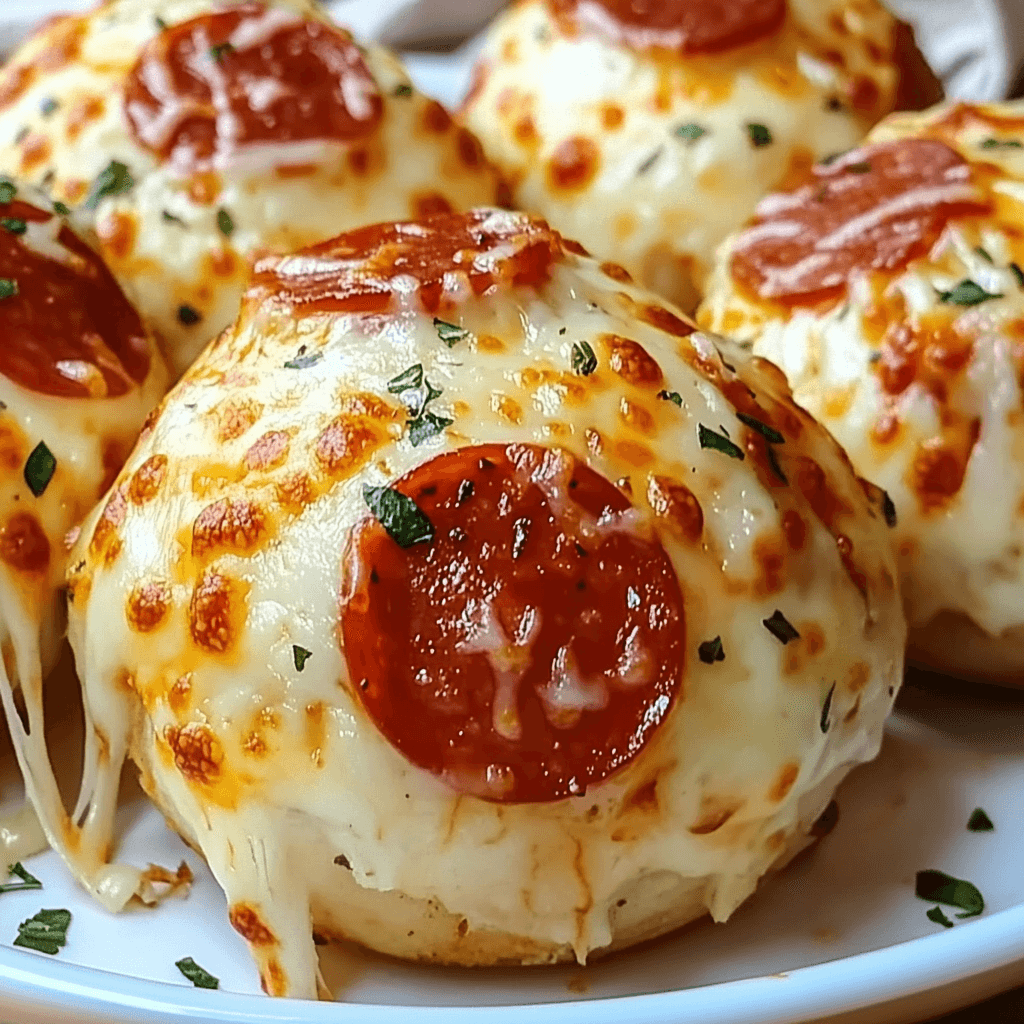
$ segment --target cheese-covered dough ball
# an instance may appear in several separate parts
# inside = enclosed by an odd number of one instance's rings
[[[717,245],[748,218],[762,195],[795,179],[817,159],[855,146],[873,124],[890,111],[936,102],[942,90],[914,46],[911,32],[873,0],[673,0],[640,4],[626,0],[523,0],[493,24],[463,113],[511,182],[517,206],[540,214],[598,254],[621,262],[643,283],[691,310],[697,303]]]
[[[351,938],[394,955],[456,964],[533,963],[579,958],[649,938],[708,912],[725,920],[769,870],[799,850],[848,768],[875,755],[901,673],[905,630],[883,511],[828,434],[792,402],[778,370],[694,329],[610,264],[600,265],[539,221],[494,210],[362,228],[294,255],[261,260],[238,322],[209,347],[174,390],[80,538],[71,575],[72,643],[94,725],[116,751],[128,744],[148,794],[209,862],[271,993],[313,996],[316,960],[310,932]]]
[[[49,810],[60,806],[43,739],[42,681],[58,657],[65,627],[63,590],[67,553],[65,538],[108,489],[131,450],[146,417],[163,396],[168,374],[152,339],[102,261],[43,194],[12,180],[0,177],[0,648],[0,695],[30,796]],[[12,695],[21,687],[29,730],[24,728]]]
[[[107,0],[92,12],[49,20],[0,73],[0,171],[20,174],[46,188],[54,198],[91,213],[107,264],[154,329],[175,373],[180,374],[207,342],[236,316],[251,257],[265,252],[291,250],[367,222],[445,212],[496,201],[497,180],[474,136],[454,124],[442,106],[417,92],[399,62],[382,48],[360,46],[311,0],[223,3],[212,0]]]
[[[859,472],[886,489],[891,499],[914,655],[943,670],[1019,683],[1024,666],[1024,270],[1024,103],[983,106],[956,105],[892,119],[877,127],[866,146],[813,169],[799,187],[763,200],[752,223],[725,246],[700,321],[745,341],[786,370],[798,401],[815,414],[848,451]]]

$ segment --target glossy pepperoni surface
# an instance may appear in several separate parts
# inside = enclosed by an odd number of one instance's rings
[[[670,49],[686,54],[716,53],[764,38],[778,30],[785,19],[786,0],[548,0],[555,14],[582,29],[591,30],[636,49]]]
[[[0,207],[0,292],[7,297],[0,298],[0,373],[22,387],[49,395],[65,397],[117,397],[146,379],[150,361],[149,343],[141,321],[98,256],[50,213],[16,199]]]
[[[465,214],[438,214],[415,222],[383,223],[360,228],[306,249],[293,256],[267,258],[256,265],[252,290],[258,299],[271,294],[282,302],[312,312],[383,312],[391,308],[396,294],[407,291],[410,277],[415,283],[421,305],[430,314],[455,303],[468,290],[479,296],[498,284],[537,286],[547,281],[551,264],[561,256],[566,243],[541,220],[499,210],[475,210]]]
[[[305,21],[293,12],[251,3],[234,6],[166,28],[145,47],[125,85],[125,112],[138,143],[185,171],[206,167],[253,145],[325,140],[345,142],[370,135],[382,117],[383,99],[356,45],[347,34],[319,22]]]
[[[733,277],[763,298],[798,304],[813,303],[842,294],[852,272],[897,271],[928,250],[952,217],[983,213],[987,207],[978,189],[972,184],[970,168],[963,158],[946,144],[934,140],[908,139],[854,150],[831,163],[814,166],[809,182],[791,192],[769,196],[759,204],[754,222],[736,240],[731,265]]]
[[[485,445],[439,456],[398,480],[393,488],[412,500],[432,524],[433,539],[401,547],[374,517],[358,527],[346,558],[341,630],[352,685],[379,730],[411,761],[439,776],[454,789],[495,801],[544,802],[581,794],[636,757],[665,717],[682,685],[684,628],[683,600],[671,562],[656,538],[638,527],[629,501],[611,483],[564,452],[530,445]]]

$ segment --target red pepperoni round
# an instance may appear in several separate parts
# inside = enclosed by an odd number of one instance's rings
[[[658,48],[673,50],[686,55],[718,53],[761,39],[776,32],[786,19],[786,0],[548,0],[554,13],[581,29],[594,31],[615,41],[639,50]]]
[[[116,397],[124,394],[147,377],[150,361],[150,345],[140,319],[99,257],[63,224],[54,238],[52,214],[16,199],[0,207],[0,290],[0,358],[0,373],[21,386],[45,394],[64,397]],[[63,259],[53,258],[63,248]]]
[[[733,277],[763,298],[795,304],[810,304],[842,294],[853,272],[896,271],[929,250],[950,218],[984,212],[988,208],[972,181],[969,164],[945,143],[923,139],[906,139],[851,151],[830,163],[814,166],[809,181],[792,192],[770,195],[758,205],[755,219],[735,242],[731,266]]]
[[[363,706],[385,737],[408,758],[458,791],[501,802],[547,802],[581,794],[635,758],[667,714],[683,682],[684,603],[673,567],[658,540],[631,526],[631,504],[611,483],[564,452],[527,445],[483,445],[441,455],[398,480],[393,488],[413,501],[432,523],[433,539],[403,547],[372,517],[358,526],[346,559],[341,631],[350,677]]]
[[[414,222],[382,223],[360,228],[303,250],[293,256],[268,257],[256,263],[252,293],[257,300],[274,295],[279,301],[312,312],[384,312],[390,308],[396,291],[406,291],[409,278],[415,281],[423,309],[436,314],[443,304],[452,306],[467,282],[475,295],[483,294],[501,281],[514,285],[539,286],[547,280],[550,267],[569,245],[542,220],[501,210],[477,209],[464,214],[439,214]],[[403,279],[399,288],[395,288],[395,279]]]
[[[259,144],[327,140],[346,142],[370,135],[382,117],[382,96],[354,41],[345,33],[317,21],[306,21],[294,12],[246,2],[166,28],[146,45],[125,84],[125,109],[128,122],[139,144],[186,171],[208,167],[243,148]]]

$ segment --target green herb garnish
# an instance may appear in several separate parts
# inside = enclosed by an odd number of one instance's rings
[[[1012,148],[1017,149],[1024,148],[1024,144],[1017,140],[1002,140],[990,137],[984,140],[981,144],[981,148],[985,149],[1008,148]]]
[[[364,484],[363,491],[364,500],[373,514],[393,540],[403,548],[407,548],[419,543],[430,543],[434,538],[434,527],[427,517],[411,498],[390,487],[372,487]]]
[[[972,832],[988,832],[994,830],[994,824],[984,810],[979,807],[972,812],[967,824],[967,829]]]
[[[746,457],[743,450],[725,436],[710,429],[701,423],[698,427],[699,442],[701,448],[716,450],[741,461]]]
[[[60,201],[53,201],[53,209],[57,214],[65,217],[71,215],[71,210],[68,205]]]
[[[1015,262],[1010,262],[1010,269],[1018,283],[1022,287],[1024,287],[1024,270]]]
[[[8,867],[9,876],[16,877],[21,881],[0,884],[0,893],[34,890],[42,889],[42,883],[28,872],[19,861],[18,862]]]
[[[6,180],[0,180],[0,204],[8,204],[16,197],[17,188],[13,182]]]
[[[19,293],[18,283],[15,279],[7,278],[0,278],[0,300],[11,298]]]
[[[689,123],[678,126],[674,131],[674,134],[681,139],[688,141],[695,141],[707,134],[707,129],[695,123]]]
[[[975,282],[969,279],[965,279],[958,284],[950,291],[939,291],[940,300],[945,303],[967,306],[973,306],[988,300],[1002,298],[1002,293],[989,293]]]
[[[412,96],[413,92],[412,86],[407,83],[402,83],[395,87],[393,92],[393,96],[403,98],[407,98]]]
[[[698,653],[699,657],[702,662],[709,665],[720,661],[724,661],[725,657],[722,642],[720,636],[716,636],[713,640],[703,642],[698,646]]]
[[[992,257],[985,248],[979,245],[980,246],[975,247],[975,252],[990,264],[995,263]]]
[[[197,964],[190,956],[176,962],[175,965],[179,970],[195,987],[209,989],[217,989],[219,985],[219,980]]]
[[[773,140],[770,130],[765,125],[756,123],[748,123],[746,127],[751,142],[757,149],[771,144]]]
[[[44,909],[18,926],[18,935],[12,945],[31,949],[51,955],[56,955],[61,947],[66,945],[68,928],[72,917],[70,911],[63,909]]]
[[[682,396],[677,392],[670,392],[666,390],[663,390],[657,393],[657,398],[671,402],[681,409],[683,402]]]
[[[941,871],[935,870],[925,870],[917,873],[916,878],[915,893],[918,897],[927,901],[960,908],[965,912],[955,915],[960,919],[979,916],[984,909],[984,899],[979,890],[969,881],[957,879]]]
[[[104,197],[122,194],[130,190],[135,183],[129,169],[125,164],[113,159],[108,165],[96,178],[91,192],[85,203],[87,209],[94,210]]]
[[[45,443],[40,441],[29,455],[24,467],[24,479],[35,497],[39,497],[44,493],[54,474],[57,462],[55,457]]]
[[[785,438],[779,431],[760,420],[752,416],[741,412],[737,412],[737,418],[743,423],[760,434],[769,442],[773,444],[781,444],[785,442]]]
[[[420,387],[423,381],[423,369],[422,364],[414,364],[400,374],[388,381],[387,386],[388,391],[393,394],[400,394],[407,390]]]
[[[894,503],[888,493],[883,491],[883,501],[882,505],[883,515],[887,525],[893,529],[897,524],[897,512]]]
[[[852,173],[861,174],[869,173],[872,168],[871,162],[861,161],[848,165],[844,169]]]
[[[235,52],[235,47],[228,41],[215,44],[210,47],[210,55],[215,62],[220,62],[224,56]]]
[[[440,339],[450,348],[460,341],[465,339],[470,334],[467,330],[457,325],[447,322],[435,317],[432,321]]]
[[[166,21],[162,18],[160,16],[156,16],[154,19],[158,31],[164,31],[168,27]]]
[[[950,928],[955,927],[953,923],[945,914],[939,906],[935,906],[926,913],[927,918],[935,923],[940,924],[946,928]]]
[[[651,169],[663,152],[663,147],[658,147],[639,165],[636,172],[637,176],[641,176]]]
[[[180,323],[186,326],[191,326],[199,322],[201,318],[200,313],[190,305],[184,304],[177,309],[177,317]]]
[[[409,422],[409,438],[413,446],[417,447],[424,441],[440,433],[454,422],[451,418],[441,416],[425,411],[418,417]]]
[[[235,228],[234,222],[229,212],[225,208],[220,208],[216,216],[218,228],[224,236],[229,237],[233,232]]]
[[[293,645],[293,659],[296,670],[302,672],[308,659],[311,657],[312,652],[298,645]]]
[[[162,210],[162,217],[165,222],[175,223],[181,226],[185,226],[185,221],[180,217],[167,210]]]
[[[0,226],[9,232],[16,235],[21,235],[25,233],[27,229],[27,224],[25,220],[17,218],[0,218]]]
[[[40,109],[43,116],[49,116],[58,109],[59,105],[58,101],[51,97],[47,97],[40,103]]]
[[[306,346],[301,346],[295,358],[287,361],[283,364],[283,368],[300,370],[308,368],[320,362],[323,357],[323,353],[319,350],[309,353],[306,350]]]
[[[585,340],[572,345],[572,366],[575,373],[585,376],[592,374],[597,368],[598,363],[597,358],[590,344]]]
[[[763,620],[763,624],[783,645],[800,638],[800,634],[777,608],[770,618]]]
[[[822,733],[828,733],[830,726],[830,712],[836,685],[834,682],[825,697],[821,711],[820,722],[820,728]]]
[[[788,485],[788,479],[781,467],[777,454],[771,443],[767,443],[765,447],[768,461],[773,472],[779,481],[784,485]]]

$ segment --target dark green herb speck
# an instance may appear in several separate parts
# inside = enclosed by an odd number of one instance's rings
[[[302,672],[306,663],[311,656],[312,652],[298,645],[293,645],[293,658],[295,667],[297,671]]]
[[[706,664],[712,664],[716,662],[724,661],[725,657],[722,642],[720,636],[716,636],[713,640],[702,642],[698,648],[698,654],[701,661]]]
[[[21,235],[25,233],[27,229],[27,223],[23,219],[13,218],[0,218],[0,226],[9,232],[16,235]]]
[[[226,56],[234,52],[236,48],[228,41],[215,44],[210,47],[210,55],[214,61],[219,62]]]
[[[698,427],[698,432],[700,447],[706,449],[713,449],[738,460],[742,461],[745,457],[743,450],[726,437],[700,423]]]
[[[175,965],[179,970],[195,987],[209,989],[217,989],[219,985],[219,980],[197,964],[190,956],[176,962]]]
[[[217,222],[218,228],[222,234],[228,237],[233,233],[235,226],[233,219],[228,211],[224,208],[220,208],[217,213]]]
[[[941,301],[945,303],[967,306],[973,306],[985,301],[1002,297],[1002,293],[989,293],[975,282],[969,279],[965,279],[958,284],[950,291],[938,293]]]
[[[10,278],[0,278],[0,300],[10,298],[18,294],[19,291],[17,281]]]
[[[432,321],[440,339],[450,348],[460,341],[468,337],[469,333],[467,330],[457,325],[447,322],[435,317]]]
[[[122,194],[130,190],[135,183],[129,169],[125,164],[113,159],[102,172],[96,178],[91,192],[85,203],[86,208],[91,210],[95,209],[104,197]]]
[[[364,485],[363,490],[364,501],[392,539],[404,549],[419,543],[430,543],[434,538],[434,526],[427,517],[411,498],[392,488]]]
[[[18,926],[18,935],[12,945],[31,949],[51,955],[56,955],[60,948],[66,945],[67,930],[71,921],[71,912],[65,909],[44,909]]]
[[[16,195],[17,189],[14,183],[8,180],[0,179],[0,204],[6,204],[11,202]]]
[[[883,500],[882,507],[883,513],[887,526],[894,528],[897,524],[897,512],[893,501],[887,492],[883,492]]]
[[[770,130],[765,125],[756,123],[748,123],[746,127],[751,143],[757,148],[759,148],[770,145],[773,140]]]
[[[707,134],[707,129],[695,123],[689,123],[678,126],[674,131],[674,134],[681,139],[688,141],[695,141]]]
[[[822,708],[820,718],[820,728],[822,733],[828,733],[830,726],[830,715],[831,707],[836,685],[834,682],[825,697]]]
[[[585,376],[592,374],[597,368],[598,363],[596,355],[588,342],[582,341],[572,345],[572,366],[575,373]]]
[[[35,497],[40,497],[45,491],[54,474],[57,462],[55,457],[45,443],[40,441],[29,455],[24,467],[24,479]]]
[[[955,915],[961,919],[980,915],[984,909],[984,899],[979,890],[969,881],[957,879],[941,871],[932,869],[918,872],[916,876],[915,895],[927,901],[957,907],[965,912]]]
[[[930,920],[947,928],[951,928],[955,925],[945,914],[939,906],[935,906],[927,912],[926,916]]]
[[[401,83],[395,87],[393,94],[395,97],[406,98],[411,97],[413,93],[413,90],[410,84],[406,83]]]
[[[424,441],[442,432],[445,428],[453,423],[453,419],[440,416],[425,410],[419,417],[409,421],[409,439],[413,446],[417,447]]]
[[[1022,287],[1024,287],[1024,270],[1015,262],[1010,263],[1010,269],[1018,283]]]
[[[677,392],[670,392],[666,390],[659,391],[657,397],[660,399],[671,402],[681,408],[683,403],[682,396]]]
[[[1017,140],[1003,140],[991,137],[984,140],[981,144],[981,148],[985,149],[1008,148],[1012,148],[1017,149],[1024,148],[1024,144]]]
[[[180,323],[186,326],[190,326],[194,325],[200,321],[201,317],[199,312],[189,305],[183,304],[177,309],[177,317]]]
[[[58,214],[65,217],[71,215],[71,208],[61,201],[53,201],[53,210]]]
[[[994,824],[984,810],[979,807],[972,812],[967,824],[967,829],[972,832],[988,832],[994,830]]]
[[[785,442],[785,438],[779,431],[760,420],[743,412],[737,412],[737,418],[743,423],[763,436],[768,441],[773,444],[781,444]]]
[[[777,608],[770,618],[763,620],[763,624],[783,645],[800,638],[800,634]]]

